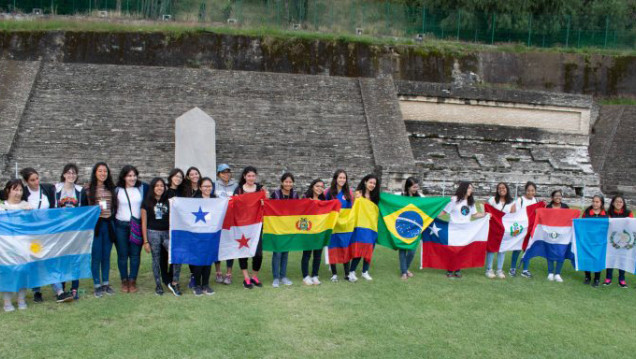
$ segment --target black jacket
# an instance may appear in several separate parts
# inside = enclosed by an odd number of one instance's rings
[[[55,196],[55,189],[54,185],[50,184],[40,183],[40,189],[42,196],[44,196],[49,200],[50,208],[54,208],[56,203]],[[28,197],[30,196],[31,192],[28,186],[23,186],[23,200],[28,202]],[[39,209],[38,207],[34,209]]]

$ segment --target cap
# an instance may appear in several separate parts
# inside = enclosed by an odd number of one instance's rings
[[[222,172],[226,170],[231,170],[230,166],[226,164],[219,164],[217,168],[217,173]]]

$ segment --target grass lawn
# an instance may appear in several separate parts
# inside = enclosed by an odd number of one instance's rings
[[[441,270],[419,270],[417,255],[412,267],[415,277],[405,282],[399,278],[397,253],[378,246],[371,267],[372,281],[330,283],[327,265],[321,267],[322,286],[302,286],[300,271],[300,253],[290,254],[288,274],[294,283],[291,287],[275,289],[271,287],[271,253],[266,253],[261,277],[265,287],[245,291],[237,280],[230,286],[214,285],[215,296],[194,297],[189,290],[180,299],[170,295],[156,296],[150,268],[150,256],[143,252],[139,294],[118,294],[112,297],[94,298],[91,289],[77,303],[61,304],[53,303],[50,288],[44,290],[45,303],[33,304],[29,293],[28,310],[0,314],[0,358],[44,358],[69,356],[80,358],[108,358],[319,357],[449,357],[454,358],[475,357],[628,358],[636,351],[636,343],[631,338],[636,320],[636,289],[621,289],[615,285],[593,289],[582,284],[583,274],[574,272],[569,262],[564,265],[564,283],[547,282],[545,260],[536,257],[530,265],[535,278],[486,279],[481,268],[465,270],[463,279],[447,279]],[[111,279],[118,278],[114,250]],[[184,267],[182,286],[186,286],[189,271]],[[80,287],[89,289],[91,281],[83,280]],[[633,276],[628,275],[628,285],[636,285]],[[114,279],[115,289],[119,290],[119,281]]]

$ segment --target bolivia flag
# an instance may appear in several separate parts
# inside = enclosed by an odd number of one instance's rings
[[[381,193],[380,198],[379,208],[381,219],[378,225],[378,244],[393,249],[404,249],[411,250],[416,249],[419,240],[422,233],[433,221],[450,201],[450,197],[411,197],[396,195],[388,193]]]
[[[371,259],[377,237],[379,208],[372,202],[365,198],[358,198],[355,201],[352,209],[342,209],[330,241],[327,256],[327,261],[329,264],[342,263],[348,263],[352,258],[363,257],[368,263]]]
[[[525,239],[532,228],[533,223],[530,222],[530,218],[534,218],[536,209],[545,207],[545,202],[539,202],[527,207],[525,211],[520,210],[514,213],[505,213],[495,208],[488,204],[485,204],[484,208],[486,212],[491,214],[487,251],[492,253],[518,250],[522,249]]]
[[[321,201],[306,199],[297,200],[266,200],[265,204],[263,228],[263,250],[278,252],[310,250],[320,249],[328,243],[337,219],[340,208],[339,200]]]
[[[550,209],[542,208],[536,210],[535,225],[531,233],[531,238],[524,256],[525,259],[530,259],[537,256],[547,258],[548,260],[561,261],[567,259],[574,260],[570,249],[573,238],[573,231],[572,224],[574,219],[579,217],[580,213],[578,210],[570,209]]]
[[[598,272],[606,268],[615,268],[624,270],[630,273],[636,273],[636,219],[630,218],[585,218],[573,220],[575,239],[572,248],[575,258],[576,270]]]
[[[488,237],[489,223],[489,218],[487,216],[477,220],[465,223],[450,223],[439,219],[435,219],[434,223],[425,231],[422,237],[421,268],[429,268],[444,269],[453,271],[465,268],[480,267],[484,266],[486,251],[486,245]]]

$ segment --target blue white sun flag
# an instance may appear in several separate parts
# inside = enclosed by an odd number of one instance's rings
[[[40,287],[50,284],[91,277],[91,251],[94,231],[100,212],[98,205],[89,207],[67,208],[40,210],[0,212],[0,291],[13,292],[26,288]]]
[[[586,218],[573,220],[575,238],[572,248],[576,261],[576,269],[580,271],[588,271],[597,272],[607,268],[621,269],[631,273],[636,273],[636,219],[630,218]]]

